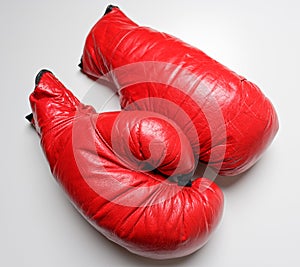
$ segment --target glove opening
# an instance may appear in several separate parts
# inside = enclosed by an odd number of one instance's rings
[[[35,85],[37,86],[41,79],[44,73],[52,73],[52,72],[46,69],[42,69],[37,75],[35,79]]]
[[[116,6],[112,5],[108,5],[104,14],[105,15],[111,12],[114,8],[119,8]]]

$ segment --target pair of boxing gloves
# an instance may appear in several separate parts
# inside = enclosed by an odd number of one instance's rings
[[[192,253],[202,247],[219,224],[223,210],[223,193],[210,179],[192,177],[199,161],[225,176],[234,175],[244,172],[256,162],[273,139],[278,129],[278,120],[273,106],[257,86],[231,71],[199,50],[169,35],[138,25],[132,21],[117,7],[109,6],[104,15],[91,30],[87,37],[80,65],[82,72],[94,78],[108,81],[118,90],[122,111],[98,113],[91,107],[83,104],[49,71],[43,70],[37,75],[35,90],[30,96],[32,113],[28,118],[38,133],[52,172],[80,213],[103,235],[134,253],[147,257],[161,259],[181,257]]]

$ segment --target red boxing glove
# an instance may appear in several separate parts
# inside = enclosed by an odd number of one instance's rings
[[[126,111],[97,114],[92,107],[84,105],[54,77],[51,72],[41,70],[36,79],[36,87],[30,98],[33,115],[28,117],[38,133],[52,172],[67,194],[74,205],[87,220],[106,237],[134,253],[151,258],[164,259],[180,257],[192,253],[205,244],[221,219],[223,208],[223,195],[220,189],[208,179],[202,178],[197,179],[184,186],[180,186],[189,180],[194,168],[194,156],[188,140],[179,128],[171,121],[162,115],[145,111]],[[178,181],[179,185],[172,180]]]
[[[201,51],[167,34],[159,32],[149,28],[139,26],[124,15],[117,7],[109,6],[105,15],[96,24],[88,34],[80,66],[83,72],[93,77],[105,79],[115,84],[120,94],[121,107],[130,110],[146,110],[160,113],[175,121],[187,136],[191,143],[195,156],[199,156],[199,160],[213,167],[220,175],[236,175],[248,169],[257,161],[273,139],[278,129],[278,121],[276,113],[272,105],[255,84],[248,81],[206,55]]]

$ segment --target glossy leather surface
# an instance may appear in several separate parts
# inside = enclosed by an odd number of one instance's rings
[[[200,178],[193,181],[191,187],[179,186],[173,179],[189,174],[195,167],[194,156],[188,139],[176,124],[162,115],[146,111],[133,111],[111,112],[99,114],[90,106],[85,106],[50,72],[44,71],[37,77],[37,84],[30,98],[33,115],[31,121],[41,139],[41,143],[53,174],[79,212],[103,235],[134,253],[147,257],[159,259],[175,258],[190,254],[204,245],[219,223],[223,213],[223,195],[220,189],[208,179]]]
[[[116,86],[120,96],[121,108],[129,110],[146,110],[161,113],[176,122],[189,139],[196,158],[214,168],[216,172],[222,175],[238,175],[253,166],[273,140],[278,130],[278,121],[275,109],[269,100],[256,85],[232,71],[208,56],[197,48],[193,47],[170,35],[145,27],[139,26],[131,20],[117,7],[110,7],[107,13],[93,27],[87,37],[81,62],[82,71],[88,75],[108,81]]]

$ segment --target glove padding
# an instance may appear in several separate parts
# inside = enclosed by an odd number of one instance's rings
[[[37,76],[35,89],[30,98],[32,115],[28,117],[38,133],[52,172],[67,194],[74,205],[87,220],[106,237],[134,253],[147,257],[159,259],[175,258],[190,254],[204,245],[220,221],[223,209],[223,195],[220,189],[210,180],[203,178],[196,179],[188,186],[179,186],[175,181],[190,179],[195,167],[192,149],[186,137],[174,123],[162,115],[151,112],[135,111],[112,112],[97,114],[92,107],[84,105],[48,71],[41,71]]]
[[[187,136],[190,141],[196,157],[201,161],[212,166],[220,175],[236,175],[247,170],[257,161],[273,139],[278,129],[278,121],[276,113],[272,105],[256,85],[248,81],[217,62],[199,50],[167,34],[145,27],[141,27],[125,16],[118,7],[109,6],[105,14],[91,30],[87,37],[80,65],[82,71],[90,76],[107,80],[116,86],[120,95],[121,107],[130,110],[146,110],[160,113],[175,121]]]

